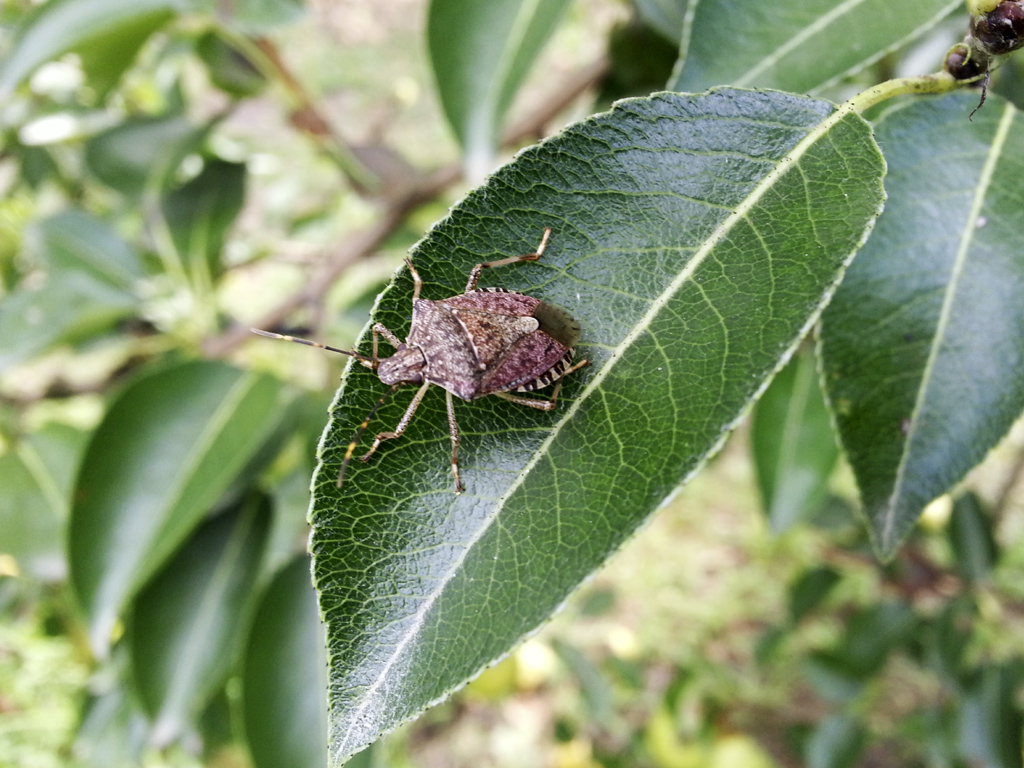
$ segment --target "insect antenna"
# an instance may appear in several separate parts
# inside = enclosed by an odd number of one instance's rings
[[[354,351],[344,350],[309,340],[262,330],[254,328],[250,328],[252,332],[265,337],[293,342],[353,357],[365,364],[369,364],[371,368],[376,361],[374,358],[362,355]]]
[[[352,439],[347,448],[339,473],[337,481],[337,488],[341,488],[347,467],[363,434],[374,416],[378,410],[391,395],[403,386],[403,382],[399,382],[391,387],[377,402],[370,411],[363,421],[357,428]]]

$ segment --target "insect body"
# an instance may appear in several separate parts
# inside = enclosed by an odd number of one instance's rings
[[[405,259],[414,280],[412,321],[408,337],[404,343],[380,322],[372,327],[372,357],[295,338],[253,329],[256,333],[315,346],[355,357],[365,366],[375,370],[383,383],[393,385],[361,424],[347,449],[338,478],[338,487],[363,431],[387,396],[406,383],[420,386],[394,431],[380,433],[362,460],[367,461],[383,441],[402,435],[431,384],[445,389],[452,450],[451,461],[457,495],[463,490],[458,467],[459,432],[454,410],[453,395],[468,402],[491,394],[515,403],[547,411],[555,408],[563,377],[588,364],[588,360],[572,363],[581,330],[575,320],[564,310],[535,298],[500,288],[475,288],[483,269],[541,258],[552,230],[546,229],[535,253],[478,264],[471,270],[464,294],[437,301],[420,298],[422,281],[409,259]],[[378,354],[378,340],[381,335],[397,350],[392,356],[381,359]],[[555,384],[549,400],[520,396]]]

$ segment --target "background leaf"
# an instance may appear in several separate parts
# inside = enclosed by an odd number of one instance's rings
[[[817,362],[814,355],[808,351],[796,355],[778,374],[754,408],[751,424],[751,440],[755,467],[764,508],[775,531],[784,531],[797,522],[808,517],[825,499],[829,477],[838,459],[838,450],[828,410],[818,382]]]
[[[1016,223],[1019,180],[1024,172],[1024,126],[1015,107],[996,97],[970,121],[963,119],[976,105],[975,93],[959,93],[936,99],[915,100],[888,112],[876,130],[888,164],[886,211],[822,318],[821,349],[827,390],[843,445],[854,472],[878,552],[889,556],[911,528],[925,506],[961,479],[998,442],[1024,408],[1024,305],[1018,300],[1024,280],[1024,233]]]
[[[696,4],[690,24],[683,30],[684,46],[678,72],[668,87],[673,90],[696,91],[716,85],[774,88],[803,93],[819,90],[870,65],[889,51],[927,33],[939,20],[963,7],[959,0],[921,0],[917,2],[892,2],[888,0],[853,0],[836,4],[833,0],[789,0],[767,3],[756,0],[702,0]]]
[[[568,4],[567,0],[493,0],[483,3],[472,0],[432,0],[429,7],[427,41],[440,99],[446,116],[463,150],[467,178],[479,181],[492,168],[493,156],[502,127],[502,120],[517,90],[543,46],[555,29]]]
[[[37,579],[54,582],[66,578],[67,570],[64,546],[71,485],[88,434],[62,425],[54,424],[26,437],[13,445],[7,453],[0,456],[0,475],[3,479],[4,493],[0,495],[0,552],[15,557],[23,573]]]
[[[139,695],[153,721],[150,741],[157,747],[165,747],[195,724],[202,710],[227,677],[242,642],[253,593],[252,586],[258,574],[270,524],[270,507],[268,497],[253,494],[196,530],[191,538],[160,573],[141,591],[134,604],[129,629],[134,680]]]
[[[193,126],[187,118],[173,114],[161,116],[129,119],[106,131],[91,138],[86,145],[85,160],[92,174],[105,184],[127,196],[138,196],[151,185],[158,189],[163,187],[169,177],[177,168],[185,156],[196,149],[208,130]]]
[[[113,85],[134,58],[139,48],[148,36],[174,16],[184,3],[179,0],[134,0],[131,4],[116,0],[52,0],[37,7],[36,12],[25,20],[0,68],[0,101],[5,100],[13,90],[40,65],[71,51],[78,53],[94,87],[101,93]]]
[[[201,271],[208,283],[221,273],[221,254],[227,234],[241,210],[245,196],[246,164],[209,159],[200,174],[165,195],[162,202],[162,210],[181,259],[193,273]]]
[[[469,678],[537,625],[714,451],[808,326],[864,237],[881,203],[883,165],[865,122],[824,102],[789,95],[725,90],[695,96],[672,94],[621,102],[612,112],[584,121],[521,155],[458,205],[419,245],[413,256],[425,281],[424,296],[435,299],[461,292],[471,264],[533,249],[544,225],[555,231],[543,261],[488,274],[487,281],[559,304],[574,313],[584,328],[581,351],[594,365],[571,378],[556,413],[535,412],[494,398],[458,405],[466,494],[453,496],[443,398],[430,391],[405,437],[385,446],[369,467],[352,466],[341,496],[334,485],[344,446],[383,389],[370,370],[350,368],[321,447],[323,463],[314,481],[313,526],[314,575],[327,624],[331,669],[333,761],[338,762]],[[375,318],[402,336],[408,327],[411,281],[405,273],[381,298]],[[375,418],[372,429],[395,424],[408,401],[397,397]]]
[[[243,675],[243,713],[252,757],[256,768],[303,768],[327,765],[327,710],[325,692],[327,684],[324,628],[320,621],[315,595],[309,583],[309,558],[301,555],[279,571],[265,592],[252,625]]]
[[[90,639],[95,653],[105,656],[119,611],[191,532],[277,425],[274,416],[284,410],[289,394],[278,381],[211,362],[191,362],[170,367],[134,381],[112,405],[91,439],[80,471],[71,518],[69,549],[72,581],[90,624]]]

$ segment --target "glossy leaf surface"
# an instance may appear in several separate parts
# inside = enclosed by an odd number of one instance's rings
[[[556,411],[545,413],[493,398],[455,405],[462,433],[460,460],[467,492],[455,497],[450,472],[450,444],[442,392],[430,390],[404,437],[384,444],[366,467],[354,460],[340,494],[335,485],[340,461],[354,430],[385,389],[370,370],[350,366],[321,446],[323,463],[314,480],[313,532],[314,575],[329,630],[332,762],[337,763],[464,682],[538,625],[654,511],[712,453],[812,322],[881,207],[883,163],[864,120],[819,101],[785,94],[724,90],[702,95],[669,94],[627,101],[521,154],[455,207],[412,253],[429,299],[461,293],[472,264],[534,249],[545,226],[555,232],[542,260],[488,271],[480,285],[501,285],[560,305],[574,314],[584,328],[579,353],[593,365],[569,378]],[[408,330],[412,281],[406,272],[380,298],[375,318],[403,337]],[[406,389],[378,411],[368,433],[394,427],[412,396]]]
[[[428,18],[427,39],[438,91],[445,114],[463,149],[468,178],[480,180],[491,168],[502,125],[502,119],[539,52],[554,30],[567,5],[567,0],[488,0],[431,0]]]
[[[195,361],[170,367],[136,380],[116,399],[90,441],[79,476],[72,511],[69,548],[72,582],[89,622],[92,647],[101,658],[108,650],[112,630],[123,606],[186,538],[276,426],[274,415],[286,405],[283,385],[269,377],[247,374],[222,364]]]
[[[263,596],[253,623],[243,673],[243,710],[247,737],[255,768],[302,768],[327,765],[327,712],[325,691],[327,687],[326,661],[323,626],[320,621],[315,594],[310,584],[309,559],[304,556],[295,559],[276,575]]]
[[[911,529],[924,507],[959,481],[1002,437],[1024,408],[1024,257],[1024,234],[1019,225],[1019,187],[1024,168],[1024,123],[1015,107],[996,97],[969,121],[964,118],[978,104],[974,93],[958,93],[939,99],[922,99],[891,110],[876,129],[889,166],[886,184],[890,202],[865,248],[854,263],[822,320],[821,346],[826,385],[844,449],[853,468],[878,552],[890,555]]]
[[[167,565],[143,588],[134,604],[128,632],[131,644],[133,673],[136,689],[152,721],[151,743],[158,747],[166,747],[190,728],[194,728],[202,710],[227,677],[243,641],[255,583],[269,531],[271,509],[267,497],[252,495],[235,507],[201,526]]]
[[[693,91],[716,85],[775,88],[803,93],[816,91],[866,67],[891,50],[927,33],[939,20],[963,7],[957,0],[920,0],[916,2],[893,2],[889,0],[789,0],[768,3],[757,0],[701,0],[683,30],[683,54],[677,74],[669,85],[672,90]]]
[[[775,378],[755,407],[751,424],[751,442],[762,503],[774,530],[780,532],[811,514],[824,500],[830,475],[838,458],[838,451],[829,414],[818,381],[817,363],[814,355],[806,352],[797,355]]]

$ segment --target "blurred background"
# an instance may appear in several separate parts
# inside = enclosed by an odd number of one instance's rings
[[[375,297],[428,226],[515,150],[621,98],[661,89],[673,73],[685,3],[666,0],[551,2],[507,72],[472,72],[457,43],[476,21],[464,3],[420,0],[246,0],[222,4],[165,0],[3,0],[0,17],[0,766],[312,766],[326,764],[325,659],[306,557],[306,515],[315,449],[345,359],[252,336],[250,325],[350,348],[364,328]],[[854,482],[835,445],[809,347],[796,356],[720,454],[540,632],[466,689],[356,757],[351,765],[713,768],[776,766],[1020,766],[1024,600],[1024,429],[1019,425],[953,497],[939,498],[892,564],[878,565],[856,513]],[[932,72],[965,29],[966,15],[952,8],[914,39],[822,92],[836,100],[898,72]],[[1011,100],[1021,94],[1019,65],[1009,61],[994,86]],[[786,473],[778,473],[778,446],[789,428],[800,434]],[[481,118],[481,93],[494,101]]]

